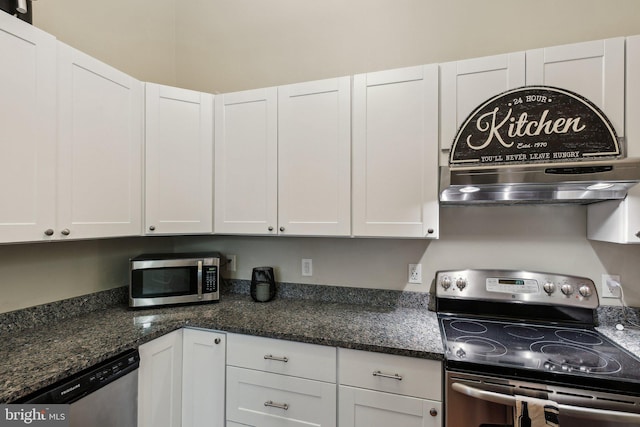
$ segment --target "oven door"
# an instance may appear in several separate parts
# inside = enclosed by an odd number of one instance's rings
[[[480,375],[446,371],[446,411],[445,418],[447,427],[519,427],[514,419],[516,395],[534,398],[552,400],[558,404],[559,415],[558,419],[560,427],[628,427],[640,425],[640,396],[630,396],[540,384]]]

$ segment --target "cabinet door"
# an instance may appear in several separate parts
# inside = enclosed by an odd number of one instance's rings
[[[588,239],[598,240],[616,243],[640,243],[640,185],[636,185],[629,192],[626,198],[620,201],[608,201],[588,205]],[[640,117],[640,36],[626,38],[626,118]],[[627,128],[626,138],[628,142],[628,157],[640,157],[640,120],[628,120],[626,124]]]
[[[391,426],[414,427],[442,427],[442,402],[421,399],[351,387],[339,386],[339,427],[387,427]]]
[[[525,52],[514,53],[446,63],[440,65],[441,82],[440,89],[441,108],[440,113],[440,149],[449,150],[459,128],[471,112],[482,103],[492,97],[505,91],[525,85]]]
[[[0,196],[2,206],[0,213],[0,242],[31,241],[54,238],[45,234],[46,229],[55,230],[56,128],[56,41],[54,37],[6,13],[0,13],[0,49],[4,58],[0,73]]]
[[[350,158],[351,124],[350,101],[350,77],[332,79],[278,87],[278,214],[279,230],[281,234],[334,236],[350,234]]]
[[[431,65],[365,74],[354,75],[353,135],[353,234],[358,236],[423,237],[438,238],[438,65]]]
[[[139,347],[140,361],[138,384],[138,426],[143,427],[181,427],[182,363],[183,348],[182,335],[182,328],[144,344]]]
[[[186,233],[212,233],[213,188],[213,97],[209,94],[149,83],[146,84],[145,189],[145,229],[147,234]]]
[[[88,238],[136,235],[141,233],[142,179],[142,137],[143,87],[141,82],[83,53],[58,42],[59,114],[59,145],[58,222],[62,238]]]
[[[225,334],[211,331],[200,330],[187,328],[183,330],[183,371],[182,400],[182,427],[224,427],[225,413]]]
[[[277,88],[267,88],[263,89],[218,95],[215,99],[215,190],[214,233],[264,234],[277,234]]]
[[[624,136],[624,85],[625,71],[624,67],[625,43],[624,38],[616,38],[526,51],[526,85],[546,85],[564,88],[575,92],[585,97],[602,109],[612,123],[618,136]]]

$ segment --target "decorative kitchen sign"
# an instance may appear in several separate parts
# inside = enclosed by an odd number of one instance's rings
[[[453,143],[450,159],[450,165],[470,166],[475,165],[576,161],[584,159],[619,156],[621,152],[615,132],[611,124],[602,111],[582,96],[567,90],[546,86],[528,86],[508,91],[491,98],[473,111],[460,128]]]

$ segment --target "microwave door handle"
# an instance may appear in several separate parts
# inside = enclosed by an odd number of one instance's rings
[[[203,266],[203,261],[198,259],[197,264],[197,287],[198,299],[202,299],[202,286]]]
[[[570,405],[558,404],[558,410],[560,414],[578,418],[603,421],[640,424],[640,414],[619,411],[615,411],[585,407],[581,407]],[[516,407],[516,399],[514,396],[483,390],[455,382],[451,384],[453,390],[471,397],[508,406]]]

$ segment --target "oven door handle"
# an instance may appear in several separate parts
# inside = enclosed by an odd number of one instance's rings
[[[570,405],[558,404],[558,408],[560,415],[565,415],[580,418],[603,421],[629,423],[640,423],[640,414],[583,407],[574,406]],[[460,383],[455,382],[451,384],[453,390],[471,397],[508,406],[515,407],[516,399],[514,396],[483,390]]]

